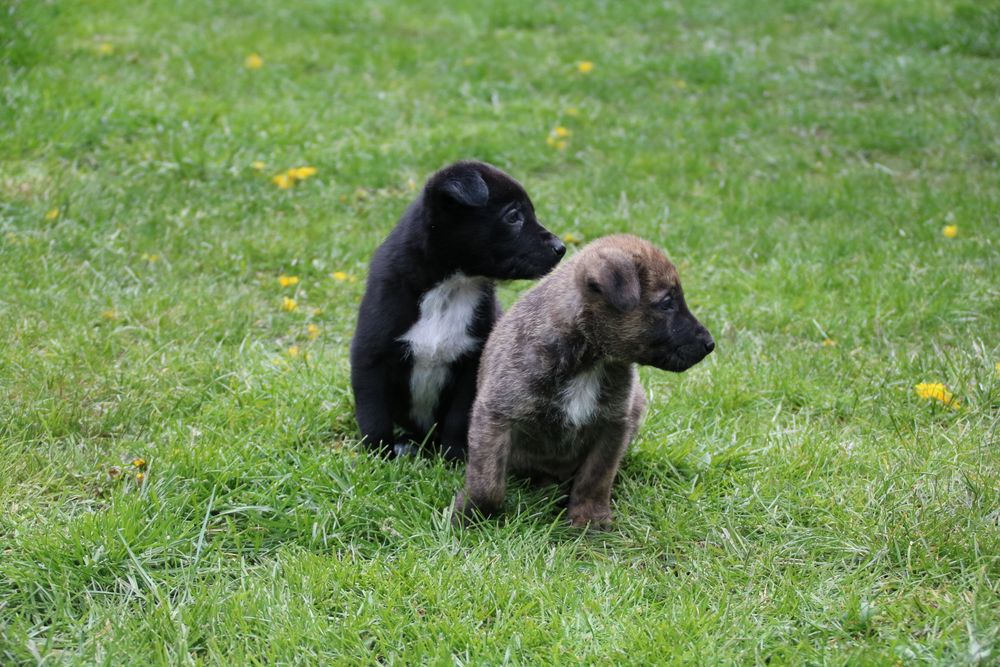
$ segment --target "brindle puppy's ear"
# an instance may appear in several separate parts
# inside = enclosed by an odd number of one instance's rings
[[[605,248],[591,261],[584,263],[584,288],[590,293],[599,295],[619,312],[628,312],[638,307],[641,302],[641,290],[640,279],[635,260],[625,252],[615,248]]]
[[[448,176],[439,186],[440,192],[461,205],[475,208],[485,206],[489,198],[489,189],[484,179],[476,170],[468,168]]]

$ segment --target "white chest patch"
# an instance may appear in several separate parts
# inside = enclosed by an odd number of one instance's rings
[[[484,296],[483,289],[489,280],[481,277],[469,277],[459,272],[437,284],[421,298],[419,319],[399,340],[407,343],[414,363],[410,380],[411,406],[410,415],[423,429],[429,429],[434,423],[433,415],[442,389],[450,377],[450,364],[477,346],[480,341],[469,334],[468,329]]]
[[[560,391],[559,396],[567,422],[577,428],[581,427],[590,421],[597,411],[599,401],[604,370],[601,364],[597,364],[592,368],[573,377]]]

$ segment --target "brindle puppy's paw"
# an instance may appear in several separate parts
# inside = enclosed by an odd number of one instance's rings
[[[611,528],[612,522],[612,517],[610,508],[601,506],[591,503],[582,503],[569,506],[568,517],[572,526],[579,528],[589,528],[593,530],[607,530]]]
[[[464,528],[470,526],[478,518],[478,514],[472,504],[468,499],[465,491],[461,490],[457,494],[453,504],[451,518],[452,525],[457,528],[461,527]]]
[[[451,520],[454,527],[467,527],[485,518],[495,516],[498,512],[498,505],[484,501],[476,503],[464,488],[456,496],[453,507]]]

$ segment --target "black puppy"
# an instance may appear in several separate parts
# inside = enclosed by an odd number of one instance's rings
[[[374,255],[351,348],[351,377],[356,405],[356,417],[363,437],[369,446],[389,456],[408,451],[407,441],[432,443],[447,459],[465,458],[469,414],[475,395],[476,377],[483,345],[500,313],[493,280],[539,278],[555,266],[565,253],[565,246],[537,221],[531,200],[520,184],[498,168],[476,161],[460,161],[435,173]],[[404,430],[400,445],[394,436],[397,424]]]

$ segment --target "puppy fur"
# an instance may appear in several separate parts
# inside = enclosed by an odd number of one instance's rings
[[[680,373],[697,363],[715,348],[711,335],[687,307],[676,270],[660,249],[635,236],[615,235],[591,243],[525,294],[498,322],[484,349],[470,426],[466,484],[455,500],[454,522],[461,524],[478,513],[490,515],[500,510],[505,494],[508,471],[541,482],[569,483],[568,516],[573,525],[607,527],[611,522],[610,497],[612,484],[625,451],[638,430],[646,408],[636,363]]]
[[[537,221],[532,203],[522,186],[499,168],[480,162],[462,161],[444,168],[433,175],[373,257],[351,348],[351,377],[356,406],[356,416],[364,441],[371,447],[390,456],[407,442],[431,442],[448,458],[464,459],[469,415],[482,346],[500,313],[493,280],[539,278],[557,264],[566,247]],[[396,440],[396,427],[403,429],[400,440]]]

